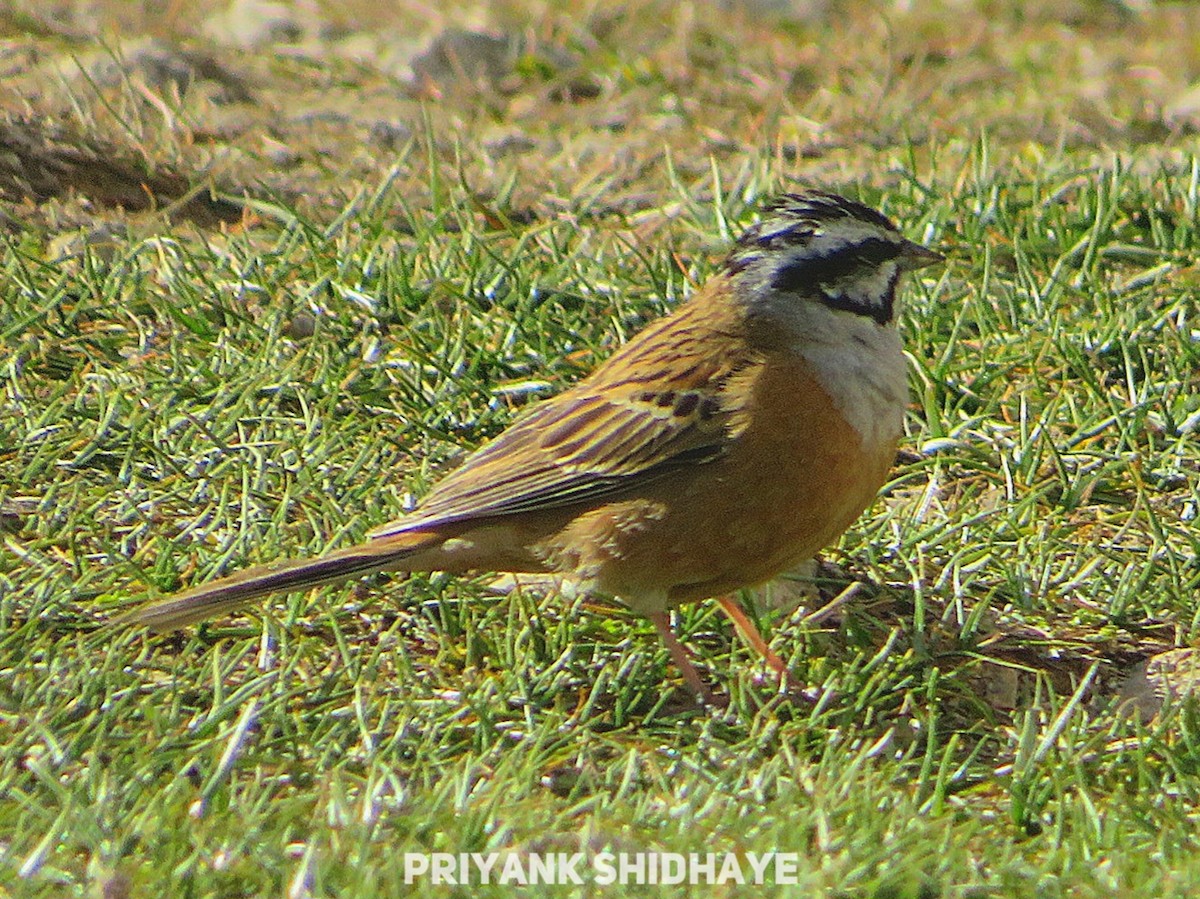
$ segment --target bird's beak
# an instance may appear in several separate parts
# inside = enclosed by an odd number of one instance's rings
[[[945,261],[944,256],[918,243],[906,240],[897,258],[906,271],[911,271]]]

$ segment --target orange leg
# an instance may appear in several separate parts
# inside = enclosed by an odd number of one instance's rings
[[[669,613],[664,611],[651,613],[647,616],[656,627],[673,661],[682,674],[686,683],[702,703],[711,707],[716,707],[720,705],[715,696],[703,681],[691,660],[690,654],[673,632],[670,622]]]
[[[789,680],[785,664],[769,647],[753,622],[737,600],[731,596],[717,598],[721,606],[743,637],[764,659],[767,664],[778,676],[782,685],[786,686]]]

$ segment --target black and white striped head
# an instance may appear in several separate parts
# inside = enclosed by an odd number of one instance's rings
[[[828,192],[810,190],[781,196],[765,208],[762,218],[738,239],[727,263],[727,271],[748,281],[747,286],[756,293],[791,294],[818,301],[831,308],[867,317],[884,326],[893,320],[897,284],[902,273],[941,261],[943,256],[904,237],[888,218],[870,207]]]

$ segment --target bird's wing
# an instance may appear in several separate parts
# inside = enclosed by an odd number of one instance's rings
[[[738,433],[741,417],[726,386],[730,378],[752,363],[744,351],[731,350],[732,341],[717,341],[721,352],[700,356],[669,344],[696,337],[678,320],[673,328],[652,327],[636,345],[628,345],[591,377],[565,393],[542,403],[440,481],[412,515],[382,526],[370,533],[373,538],[467,520],[562,507],[627,493],[682,466],[701,464],[721,456]]]
[[[728,431],[730,413],[721,408],[719,397],[698,391],[654,391],[648,389],[620,394],[578,395],[573,391],[543,405],[477,452],[435,486],[415,514],[374,530],[371,536],[377,537],[464,520],[541,510],[600,499],[658,477],[681,465],[704,463],[722,454],[730,438]]]

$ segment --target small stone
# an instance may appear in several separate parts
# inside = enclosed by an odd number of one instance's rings
[[[49,248],[51,258],[60,259],[82,257],[84,253],[90,253],[93,258],[107,265],[111,264],[118,249],[128,243],[129,235],[127,226],[119,222],[104,222],[89,229],[60,235],[51,241]]]
[[[1122,683],[1118,696],[1120,707],[1137,716],[1144,721],[1155,717],[1168,702],[1174,705],[1195,694],[1200,683],[1200,649],[1182,648],[1161,653],[1143,662],[1134,668]]]
[[[515,41],[505,36],[458,29],[449,29],[435,38],[427,50],[413,59],[411,65],[414,77],[424,87],[448,87],[464,81],[469,86],[481,81],[493,87],[514,70],[518,49]]]
[[[316,328],[316,318],[311,313],[302,311],[295,314],[285,327],[283,332],[285,336],[295,340],[307,339],[314,335]]]
[[[200,28],[203,32],[220,43],[246,48],[254,48],[270,43],[284,43],[299,41],[306,32],[305,24],[300,18],[295,4],[268,0],[231,0],[225,10],[209,17]]]
[[[370,129],[368,138],[371,144],[385,150],[395,150],[401,148],[410,141],[413,135],[412,129],[405,124],[400,122],[380,120],[374,123]]]

